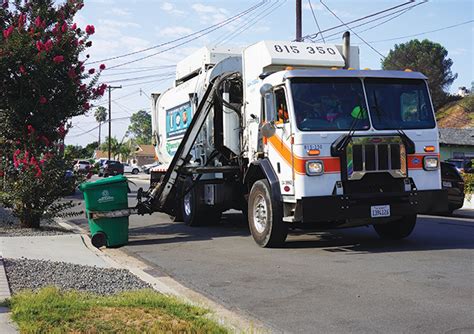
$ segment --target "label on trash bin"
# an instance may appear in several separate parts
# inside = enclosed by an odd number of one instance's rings
[[[108,190],[103,190],[102,193],[102,198],[101,196],[98,200],[98,203],[105,203],[114,201],[114,197],[110,195]]]

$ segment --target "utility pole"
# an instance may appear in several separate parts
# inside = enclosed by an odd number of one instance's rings
[[[109,111],[108,120],[108,160],[111,160],[111,115],[111,93],[113,89],[120,89],[123,87],[121,86],[108,86],[108,98],[109,106],[108,113]]]
[[[302,0],[296,0],[296,41],[302,41]]]
[[[98,148],[100,148],[101,142],[101,126],[102,122],[99,122],[99,131],[98,144]]]

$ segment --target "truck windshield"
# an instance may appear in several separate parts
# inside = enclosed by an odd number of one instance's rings
[[[364,82],[372,121],[374,128],[381,130],[398,129],[426,129],[435,127],[435,122],[431,105],[426,85],[423,80],[403,79],[379,79],[367,78]]]
[[[297,127],[302,131],[326,131],[349,130],[353,125],[358,130],[369,129],[370,125],[361,80],[357,78],[296,78],[291,81],[292,95]]]

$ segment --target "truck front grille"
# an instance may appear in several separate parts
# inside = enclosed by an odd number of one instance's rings
[[[383,172],[387,172],[398,178],[406,177],[406,156],[405,147],[400,137],[394,136],[386,137],[353,137],[347,148],[347,165],[348,179],[354,180],[361,179],[366,173]]]

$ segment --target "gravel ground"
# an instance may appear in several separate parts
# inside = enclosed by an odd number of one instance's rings
[[[42,221],[39,229],[25,228],[20,228],[20,224],[18,219],[12,215],[10,210],[0,207],[0,237],[28,236],[44,236],[66,234],[73,233],[70,231],[65,229],[52,220],[48,220]]]
[[[39,260],[21,259],[4,259],[4,263],[7,277],[12,293],[18,292],[24,289],[30,289],[34,290],[49,286],[56,286],[61,289],[66,290],[74,289],[81,291],[86,291],[102,295],[108,295],[126,291],[147,288],[152,288],[149,284],[142,281],[127,270],[123,269],[103,268],[71,264],[62,262],[55,262]]]

